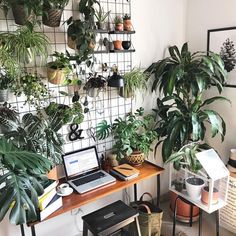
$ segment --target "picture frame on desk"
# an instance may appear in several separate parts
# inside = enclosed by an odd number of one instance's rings
[[[220,28],[213,29],[209,29],[207,32],[207,52],[213,52],[219,54],[225,65],[225,68],[228,74],[228,79],[225,85],[224,84],[225,87],[236,88],[236,26],[232,27]]]

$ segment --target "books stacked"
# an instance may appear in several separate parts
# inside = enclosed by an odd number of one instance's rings
[[[140,171],[137,169],[128,164],[123,164],[121,165],[120,165],[116,167],[114,167],[111,171],[110,169],[110,173],[118,177],[123,180],[128,181],[126,180],[130,180],[137,177],[139,175]]]
[[[48,180],[44,185],[44,193],[40,196],[38,197],[39,207],[39,220],[41,221],[43,220],[51,214],[62,206],[62,197],[58,196],[57,193],[56,188],[58,184],[58,181],[50,180]]]

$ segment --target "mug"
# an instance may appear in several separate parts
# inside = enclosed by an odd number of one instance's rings
[[[60,184],[58,187],[58,191],[62,194],[66,194],[70,192],[70,188],[68,183],[62,183],[64,184]]]

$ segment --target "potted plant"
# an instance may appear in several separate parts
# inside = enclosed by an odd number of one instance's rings
[[[123,118],[120,117],[116,119],[113,124],[109,125],[107,123],[105,120],[98,124],[96,131],[97,137],[99,140],[107,138],[111,133],[114,137],[115,143],[113,146],[118,159],[126,158],[130,164],[135,165],[140,165],[144,160],[144,156],[148,155],[152,142],[157,138],[157,134],[154,130],[154,117],[151,115],[144,115],[144,109],[139,107],[134,114],[129,113],[127,117]]]
[[[123,77],[124,79],[124,87],[120,88],[120,93],[119,91],[120,96],[124,97],[125,98],[129,98],[133,96],[137,90],[143,90],[147,88],[146,84],[147,78],[148,78],[147,73],[143,72],[140,68],[134,68],[129,72],[125,73]]]
[[[44,25],[51,27],[59,27],[60,25],[62,13],[66,5],[68,4],[69,0],[44,0],[43,3],[43,14],[42,21]]]
[[[70,58],[66,55],[64,53],[54,52],[53,56],[56,58],[54,61],[47,63],[47,76],[50,83],[55,84],[63,84],[67,78],[68,78],[69,74],[73,72],[73,67],[70,62]]]
[[[101,75],[97,75],[97,73],[93,74],[95,75],[91,74],[87,80],[86,84],[84,85],[84,89],[89,97],[97,97],[101,91],[106,89],[107,83],[106,79],[102,76]]]
[[[67,34],[68,41],[67,42],[68,46],[72,49],[78,50],[78,53],[82,53],[83,54],[88,53],[92,53],[95,46],[95,37],[96,35],[94,31],[94,28],[91,28],[91,24],[88,22],[79,20],[75,20],[74,21],[72,17],[67,20],[68,27]]]
[[[202,186],[201,193],[201,200],[204,204],[208,205],[209,201],[210,201],[209,198],[209,186],[204,186],[203,188]],[[219,190],[217,188],[213,188],[212,204],[217,204],[219,200]]]
[[[20,76],[19,80],[12,84],[12,88],[11,89],[15,94],[16,96],[20,96],[24,94],[26,98],[26,102],[30,102],[29,103],[34,105],[37,107],[41,105],[41,103],[44,99],[49,97],[49,92],[46,85],[43,83],[43,79],[37,74],[34,74],[26,73],[21,77]]]
[[[121,50],[122,48],[122,41],[120,40],[116,40],[114,41],[113,42],[115,51],[116,50]]]
[[[169,161],[173,162],[176,169],[179,169],[184,161],[183,157],[173,158],[173,155],[186,145],[192,142],[203,141],[206,133],[206,124],[207,122],[211,130],[212,138],[219,134],[223,140],[225,133],[225,123],[222,117],[215,110],[205,107],[217,101],[229,101],[221,96],[216,96],[208,99],[204,97],[208,89],[215,85],[219,93],[223,90],[223,85],[226,81],[226,72],[224,69],[224,65],[219,55],[209,52],[209,55],[200,52],[192,53],[188,50],[188,46],[186,42],[180,50],[175,46],[169,48],[170,57],[164,59],[152,64],[147,70],[147,72],[154,75],[152,86],[152,90],[159,89],[166,97],[157,99],[157,108],[155,109],[158,119],[158,126],[157,131],[159,140],[162,145],[162,156],[164,162]],[[200,168],[194,154],[191,160],[191,170],[196,172]],[[203,149],[203,143],[198,146]]]
[[[4,218],[10,209],[10,216],[9,216],[11,224],[22,224],[33,221],[37,220],[38,198],[44,191],[43,187],[40,182],[41,181],[46,178],[45,173],[49,170],[50,166],[50,161],[38,154],[24,150],[17,145],[14,145],[11,140],[7,141],[4,137],[0,137],[0,169],[2,174],[0,181],[1,189],[0,200],[1,204],[0,221]]]
[[[106,19],[109,15],[110,11],[109,11],[105,13],[104,9],[99,5],[99,10],[96,9],[95,12],[95,17],[97,21],[96,23],[98,30],[107,30],[107,23],[105,21]]]
[[[9,75],[11,74],[7,74],[0,70],[0,102],[7,102],[8,100],[8,96],[9,88],[11,88],[11,84],[13,80],[13,78]]]
[[[132,31],[132,27],[131,16],[127,14],[126,13],[123,17],[123,26],[125,31]]]
[[[115,30],[118,31],[123,31],[123,21],[121,16],[117,16],[114,18]]]
[[[4,10],[5,15],[7,15],[9,9],[11,8],[12,10],[15,21],[15,23],[19,25],[23,25],[27,22],[29,21],[33,21],[37,18],[36,17],[42,14],[42,0],[3,0],[2,2],[1,0],[1,5]]]
[[[131,46],[131,41],[127,40],[123,41],[122,42],[122,46],[124,50],[128,50]]]
[[[29,63],[36,59],[36,57],[40,57],[41,61],[47,60],[46,59],[48,55],[49,40],[45,34],[41,32],[36,32],[35,29],[35,25],[32,23],[28,22],[25,26],[18,27],[16,31],[11,33],[4,33],[0,34],[0,39],[3,43],[3,46],[6,51],[14,57],[15,57],[18,62],[25,63]]]

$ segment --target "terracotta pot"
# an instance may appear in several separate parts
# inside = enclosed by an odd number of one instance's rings
[[[50,65],[50,63],[48,63],[49,65],[47,68],[47,73],[48,81],[53,84],[58,84],[58,85],[63,83],[66,76],[66,74],[65,70],[61,69],[54,69],[49,67]]]
[[[115,27],[115,31],[123,31],[123,24],[121,22],[120,24],[116,24]]]
[[[124,20],[123,25],[125,31],[132,31],[132,24],[131,20]]]
[[[204,204],[208,205],[209,201],[209,188],[208,186],[204,186],[201,191],[201,200]],[[219,191],[215,188],[213,188],[213,193],[212,200],[211,204],[216,204],[218,203],[219,195]]]
[[[60,9],[51,9],[49,10],[44,10],[45,12],[45,14],[43,14],[42,21],[44,25],[51,27],[59,27],[60,25],[62,13],[63,11]]]
[[[51,169],[47,174],[48,179],[57,180],[61,179],[61,178],[65,177],[64,166],[62,165],[57,165]]]
[[[12,6],[12,10],[15,21],[15,23],[19,25],[23,25],[28,21],[32,21],[35,17],[35,16],[32,12],[30,15],[26,14],[25,7],[24,5],[16,4],[15,4]]]
[[[144,153],[143,153],[139,151],[133,151],[133,152],[130,156],[126,156],[126,159],[129,163],[130,164],[135,166],[140,165],[144,162],[145,158]]]
[[[181,221],[182,222],[188,222],[190,218],[190,214],[191,206],[188,204],[184,202],[180,199],[177,202],[177,220]],[[170,202],[170,208],[173,213],[174,211],[174,209],[175,201],[178,195],[175,193],[171,191],[170,194],[171,201]],[[198,219],[199,212],[199,208],[195,206],[193,208],[193,221],[197,221]]]
[[[122,48],[122,41],[120,40],[115,40],[117,41],[113,41],[115,51],[116,50],[121,50]]]

